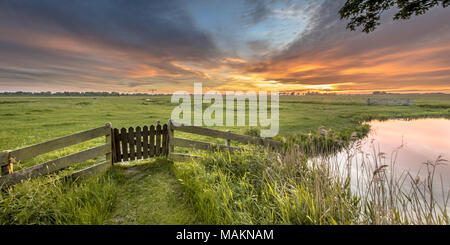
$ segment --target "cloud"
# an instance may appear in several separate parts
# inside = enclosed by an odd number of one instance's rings
[[[384,23],[373,34],[346,31],[346,21],[339,18],[338,11],[345,1],[339,0],[308,1],[304,0],[280,2],[272,1],[246,1],[244,5],[224,3],[229,9],[240,8],[233,14],[228,11],[219,12],[217,20],[229,20],[235,16],[238,23],[227,25],[227,31],[215,31],[207,28],[210,32],[200,28],[198,21],[203,21],[202,28],[216,26],[210,18],[193,18],[192,14],[203,14],[198,12],[188,12],[184,1],[108,0],[85,1],[51,0],[2,0],[0,6],[0,89],[27,88],[31,90],[85,90],[147,91],[153,88],[168,92],[192,87],[192,82],[201,81],[213,88],[252,89],[267,88],[286,89],[331,88],[341,91],[365,91],[386,89],[408,91],[424,89],[450,91],[450,20],[449,9],[436,8],[421,16],[417,16],[407,21],[392,22],[392,11],[388,11],[383,18]],[[248,31],[248,35],[232,31],[235,26]],[[226,45],[228,38],[234,40],[231,45]]]
[[[314,85],[325,84],[334,84],[336,88],[341,84],[347,84],[351,83],[354,88],[380,89],[387,88],[406,88],[411,86],[434,87],[442,86],[449,90],[450,73],[448,67],[450,67],[450,16],[447,9],[434,9],[422,16],[418,16],[408,21],[392,22],[392,12],[388,12],[384,17],[384,23],[373,33],[369,34],[358,32],[353,32],[346,30],[346,21],[339,18],[338,11],[345,1],[341,0],[326,0],[315,10],[305,31],[285,49],[273,55],[268,59],[255,61],[242,69],[243,73],[262,76],[265,80],[270,81],[274,80],[284,84]],[[349,89],[346,85],[341,88]]]
[[[269,6],[269,2],[265,0],[247,0],[245,1],[246,9],[242,17],[246,24],[254,25],[262,22],[272,15],[273,13]]]
[[[158,76],[171,75],[189,75],[196,74],[173,65],[174,60],[201,64],[208,68],[214,66],[221,55],[211,36],[197,27],[192,18],[183,8],[182,1],[150,1],[138,0],[134,1],[114,0],[78,1],[54,0],[31,1],[21,0],[6,0],[0,2],[0,51],[3,61],[0,66],[8,66],[16,72],[8,79],[22,83],[30,83],[22,79],[26,75],[25,70],[35,69],[47,69],[49,73],[56,76],[49,80],[49,86],[59,73],[58,80],[86,79],[89,75],[91,80],[97,80],[99,84],[106,79],[121,80],[131,76],[137,66],[146,66],[158,71]],[[66,71],[56,70],[55,66],[69,68],[76,67],[78,72],[87,73],[85,77]],[[7,77],[6,69],[2,69],[2,76]],[[108,68],[106,72],[98,68]],[[1,82],[6,82],[6,77]],[[18,75],[22,71],[23,76]]]
[[[270,42],[267,40],[252,40],[254,41],[249,41],[247,42],[247,46],[253,51],[256,53],[261,53],[265,54],[271,50],[270,46]]]
[[[196,28],[191,17],[182,9],[179,2],[173,1],[127,1],[119,0],[113,1],[107,0],[85,1],[47,0],[37,1],[15,0],[2,1],[0,6],[2,27],[17,28],[32,30],[39,30],[50,34],[55,33],[63,33],[91,45],[106,46],[123,49],[135,53],[144,53],[154,56],[160,56],[169,58],[184,57],[185,59],[202,60],[217,54],[217,50],[210,36]]]

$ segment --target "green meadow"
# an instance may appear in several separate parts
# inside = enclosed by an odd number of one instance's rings
[[[371,224],[448,223],[448,218],[433,214],[425,215],[420,219],[414,219],[394,208],[382,216],[387,218],[379,221],[380,211],[373,207],[374,202],[364,203],[351,193],[345,179],[330,180],[328,170],[319,165],[311,167],[306,164],[308,155],[301,154],[304,158],[297,157],[295,150],[287,151],[281,156],[254,148],[242,153],[229,155],[225,153],[194,153],[202,155],[203,159],[190,162],[174,162],[161,158],[114,166],[109,172],[73,183],[59,181],[57,177],[103,160],[100,158],[81,163],[55,174],[28,181],[2,191],[0,195],[0,224]],[[0,150],[12,150],[66,135],[101,126],[109,121],[116,128],[156,124],[157,119],[166,124],[176,104],[170,104],[170,96],[123,97],[0,97]],[[280,134],[274,139],[302,141],[309,133],[320,136],[319,128],[330,129],[343,139],[348,139],[356,132],[358,137],[363,137],[369,130],[362,122],[375,119],[436,117],[437,118],[450,118],[450,95],[437,94],[433,95],[403,95],[281,96],[279,108],[280,114]],[[43,155],[14,165],[15,171],[101,144],[105,138],[100,138]],[[366,105],[366,98],[408,98],[413,100],[413,106],[400,106]],[[257,136],[259,128],[237,127],[218,127],[218,129]],[[188,134],[175,132],[176,137],[196,139],[219,143],[224,141]]]

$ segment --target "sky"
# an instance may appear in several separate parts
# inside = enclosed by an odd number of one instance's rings
[[[393,10],[383,13],[382,24],[371,34],[346,30],[347,21],[339,18],[338,12],[346,0],[288,0],[284,1],[262,0],[189,0],[148,1],[144,0],[77,0],[0,0],[0,91],[101,91],[129,93],[171,93],[177,91],[192,91],[194,82],[202,82],[205,91],[304,91],[347,93],[370,93],[374,91],[384,91],[396,93],[418,93],[439,92],[450,93],[450,8],[435,7],[422,16],[416,16],[409,20],[392,21]]]

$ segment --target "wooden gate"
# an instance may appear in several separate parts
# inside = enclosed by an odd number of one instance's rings
[[[135,128],[131,127],[127,129],[123,128],[119,129],[115,128],[113,130],[113,163],[145,159],[158,156],[167,156],[169,152],[168,126],[166,123],[162,126],[158,123],[156,126],[152,125],[150,127],[146,126],[142,127],[139,126]]]

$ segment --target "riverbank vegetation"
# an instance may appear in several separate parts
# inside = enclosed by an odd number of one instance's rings
[[[350,175],[346,165],[338,162],[332,158],[309,158],[298,148],[292,147],[282,154],[254,149],[244,152],[233,154],[220,152],[203,154],[203,158],[192,162],[176,164],[176,175],[185,188],[187,202],[194,207],[200,217],[208,224],[232,224],[236,225],[249,224],[259,225],[272,224],[322,225],[353,224],[373,225],[388,224],[449,224],[449,218],[446,209],[450,193],[442,193],[443,203],[439,203],[432,193],[436,192],[432,185],[436,182],[434,172],[446,160],[440,159],[429,163],[427,177],[421,180],[412,172],[397,176],[394,170],[394,165],[384,165],[380,154],[374,162],[358,162],[361,175],[356,177]]]

